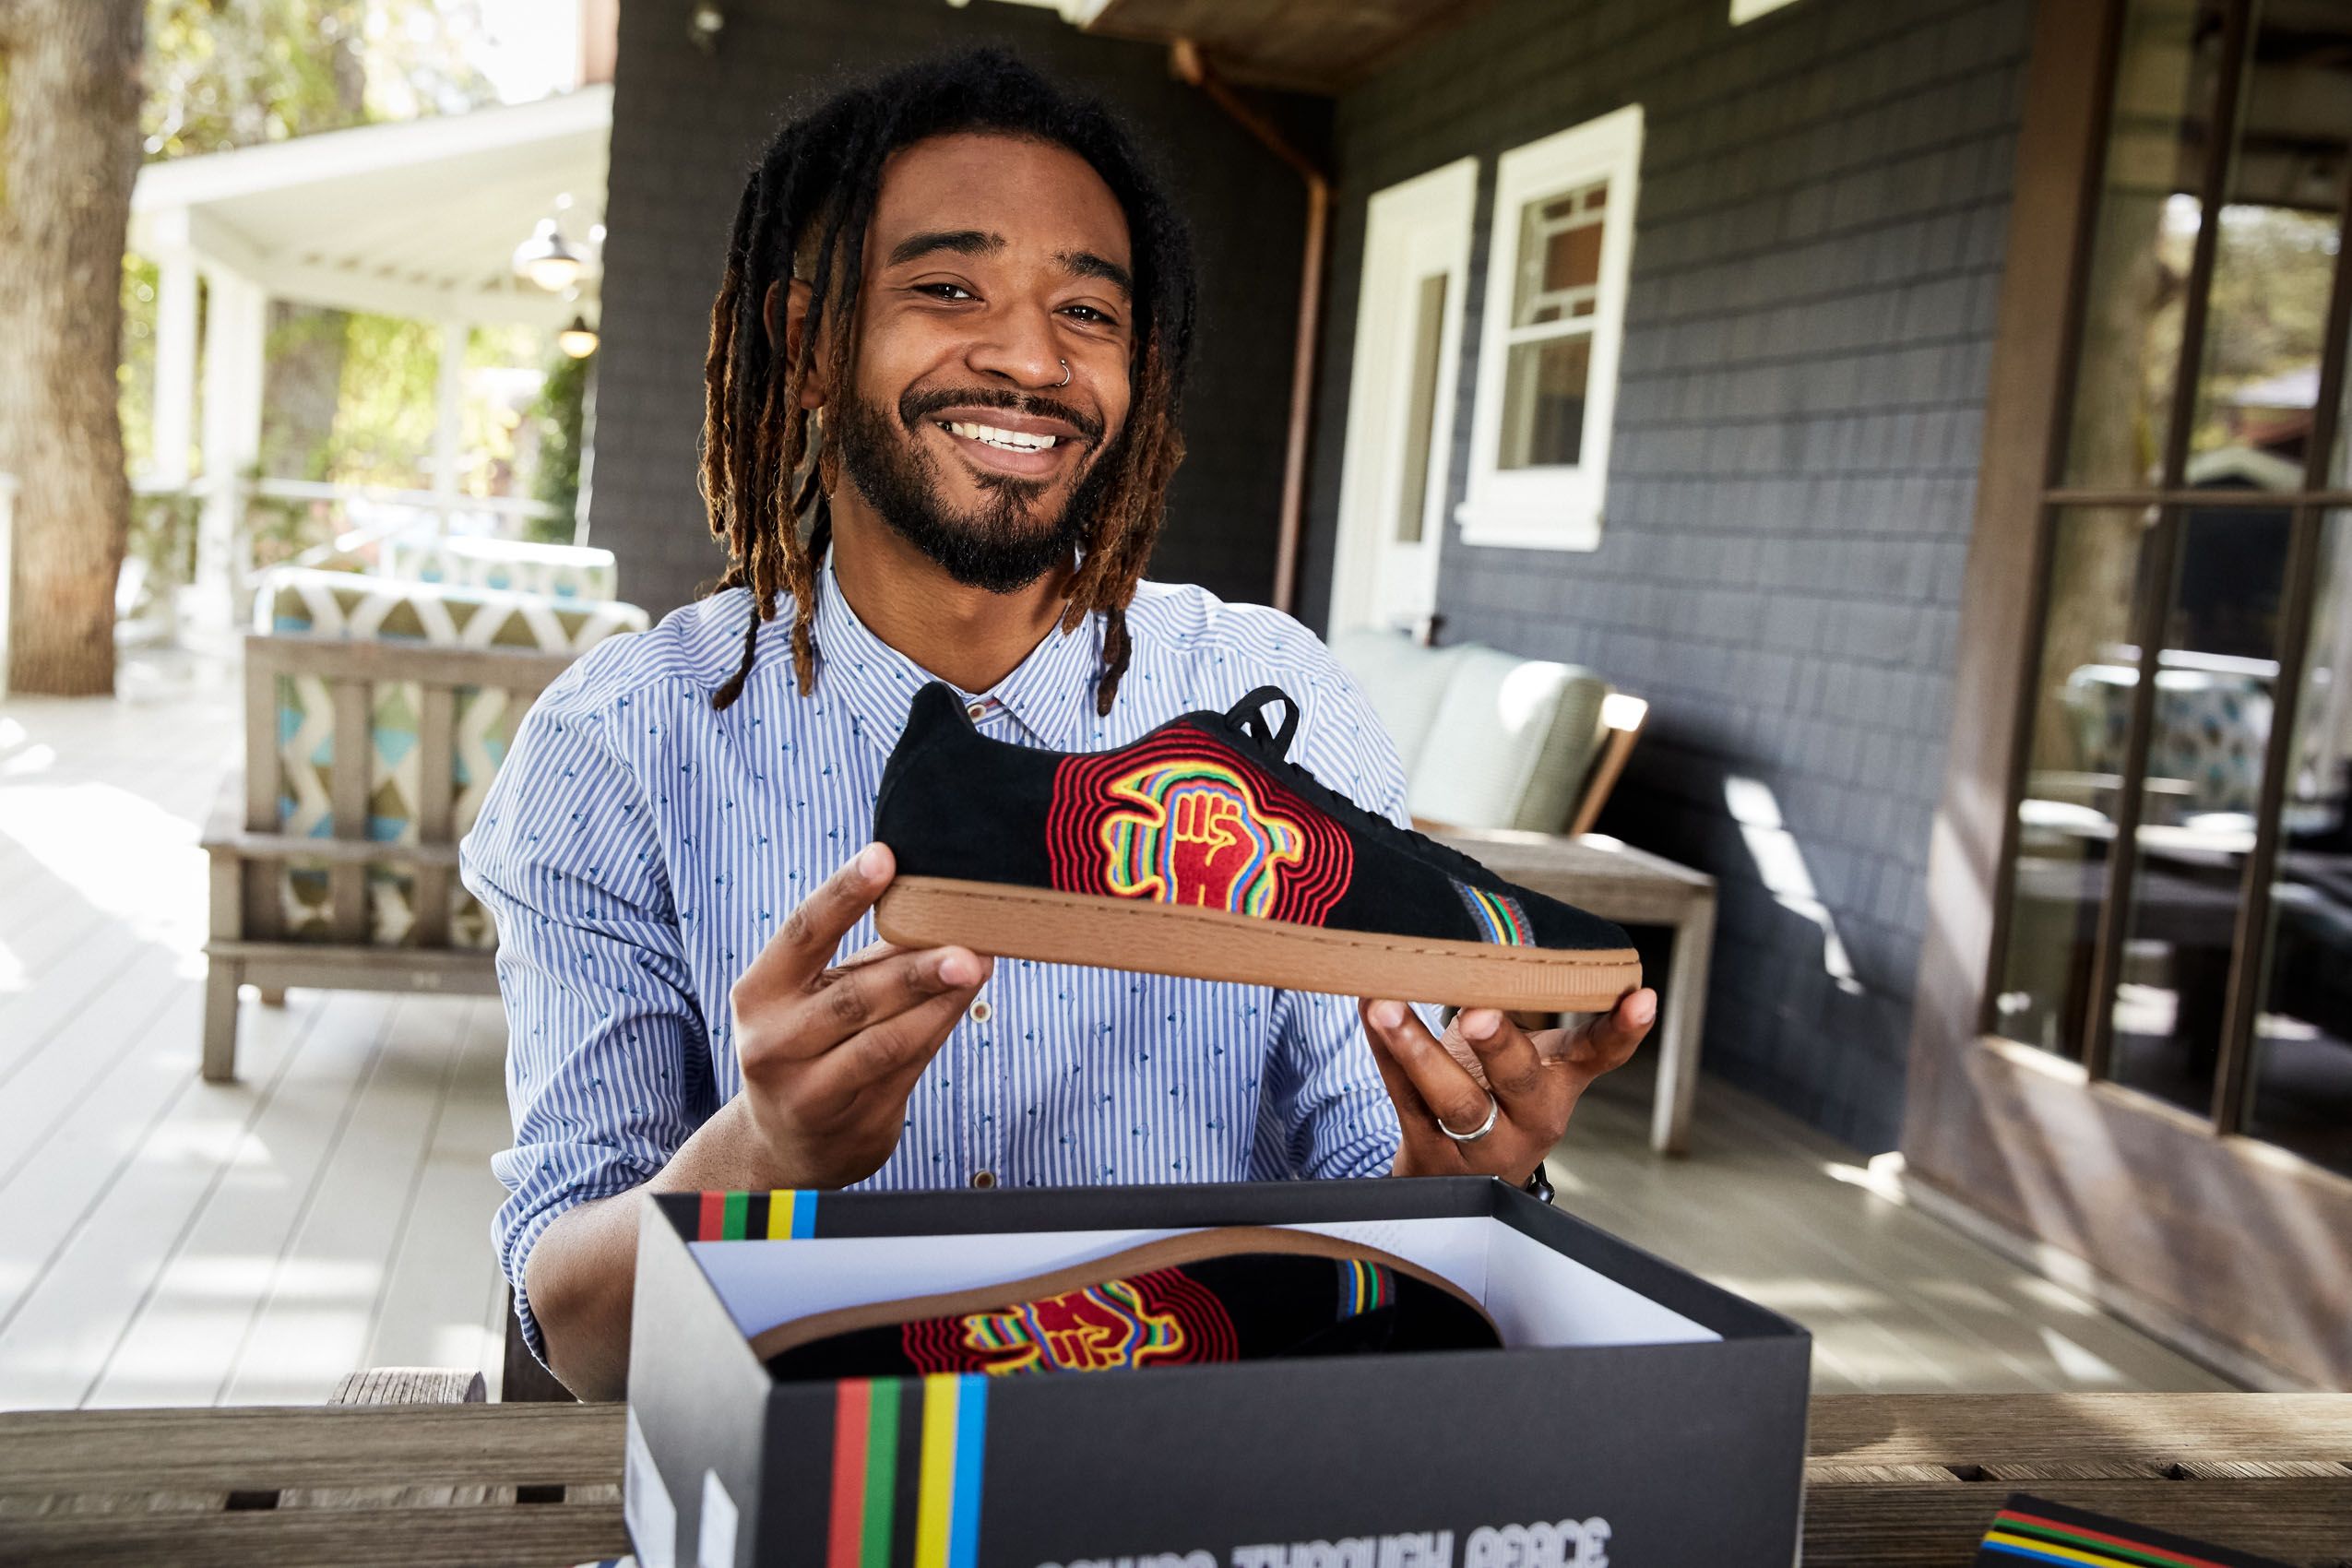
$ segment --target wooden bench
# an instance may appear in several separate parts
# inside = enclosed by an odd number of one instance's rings
[[[502,691],[509,696],[500,724],[503,745],[531,701],[572,662],[575,654],[281,634],[248,636],[244,642],[244,756],[242,773],[232,775],[203,841],[210,862],[209,940],[202,1063],[203,1077],[217,1082],[233,1077],[240,986],[252,983],[270,1001],[292,985],[353,990],[495,994],[493,950],[450,944],[449,911],[457,867],[455,763],[461,695]],[[287,784],[279,727],[280,681],[315,677],[332,696],[331,837],[291,835],[281,831],[281,798]],[[380,688],[397,682],[415,688],[418,763],[414,843],[379,842],[369,832],[375,744],[373,727]],[[324,867],[331,896],[327,940],[298,939],[289,931],[281,875],[290,862]],[[373,941],[368,877],[378,867],[412,877],[413,926],[396,945]]]

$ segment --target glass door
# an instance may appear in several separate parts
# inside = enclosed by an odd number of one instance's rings
[[[2352,1174],[2352,473],[2346,463],[2347,213],[2352,210],[2352,7],[2328,0],[2125,0],[2080,292],[2066,431],[2042,494],[2035,659],[2020,707],[2021,742],[1984,1030],[2079,1061],[2087,1078],[2127,1086],[2221,1133],[2249,1133]]]

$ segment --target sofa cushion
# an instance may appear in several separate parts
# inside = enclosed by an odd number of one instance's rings
[[[601,549],[469,536],[411,535],[386,539],[381,552],[381,573],[392,578],[530,593],[561,600],[612,600],[617,597],[617,567],[613,552]]]
[[[469,647],[515,647],[552,652],[580,652],[615,633],[643,630],[649,618],[636,605],[582,600],[557,601],[502,591],[298,568],[278,568],[266,575],[255,598],[257,628],[269,634],[412,641]],[[334,687],[316,676],[280,677],[275,709],[281,783],[277,830],[291,837],[332,838],[336,717]],[[383,844],[419,843],[422,688],[414,682],[374,682],[367,755],[356,761],[367,769],[367,837]],[[467,686],[456,688],[451,744],[453,840],[470,828],[527,705],[503,689]],[[287,940],[332,942],[332,885],[327,861],[290,861],[279,876],[279,899]],[[397,947],[414,944],[416,876],[389,861],[366,868],[369,943]],[[448,941],[453,947],[489,948],[496,939],[487,913],[454,878],[448,878]]]
[[[1506,828],[1555,833],[1562,829],[1605,735],[1600,710],[1611,686],[1589,671],[1565,664],[1529,659],[1469,644],[1455,649],[1447,683],[1427,735],[1420,763],[1409,770],[1408,802],[1414,816],[1462,829]]]
[[[1420,773],[1430,732],[1463,647],[1426,648],[1403,632],[1360,629],[1340,633],[1330,644],[1332,654],[1355,678],[1396,749],[1409,779]]]

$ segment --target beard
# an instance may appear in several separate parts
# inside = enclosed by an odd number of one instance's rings
[[[839,403],[837,438],[846,475],[889,528],[963,585],[1000,594],[1016,592],[1056,566],[1068,564],[1082,542],[1117,469],[1121,438],[1103,445],[1101,422],[1052,399],[996,389],[907,393],[899,398],[895,421],[882,405],[852,392]],[[1049,517],[1039,512],[1053,481],[998,474],[976,474],[984,499],[975,509],[958,509],[949,505],[936,458],[920,444],[922,421],[931,413],[952,406],[1026,410],[1066,421],[1082,433],[1092,457],[1059,513]]]

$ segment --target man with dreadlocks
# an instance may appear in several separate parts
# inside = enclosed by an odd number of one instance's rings
[[[636,1223],[628,1191],[1208,1181],[1476,1171],[1527,1180],[1588,1081],[1630,1055],[1656,1008],[1646,990],[1578,1032],[1542,1040],[1536,1123],[1476,1145],[1444,1141],[1413,1086],[1528,1042],[1502,1013],[1471,1009],[1439,1037],[1404,1004],[991,958],[959,947],[905,952],[873,941],[872,907],[893,875],[889,850],[864,844],[882,769],[921,685],[950,683],[984,734],[1070,753],[1121,746],[1170,718],[1278,680],[1303,706],[1295,756],[1364,806],[1407,821],[1398,759],[1352,682],[1297,622],[1185,587],[1140,583],[1182,446],[1175,422],[1191,343],[1194,288],[1185,230],[1113,118],[999,52],[975,52],[918,65],[843,92],[782,126],[746,181],[711,319],[700,486],[730,564],[719,590],[642,636],[610,640],[578,661],[532,708],[463,849],[464,881],[497,917],[517,1144],[493,1163],[510,1193],[494,1229],[528,1342],[578,1393],[612,1397],[624,1389]]]

